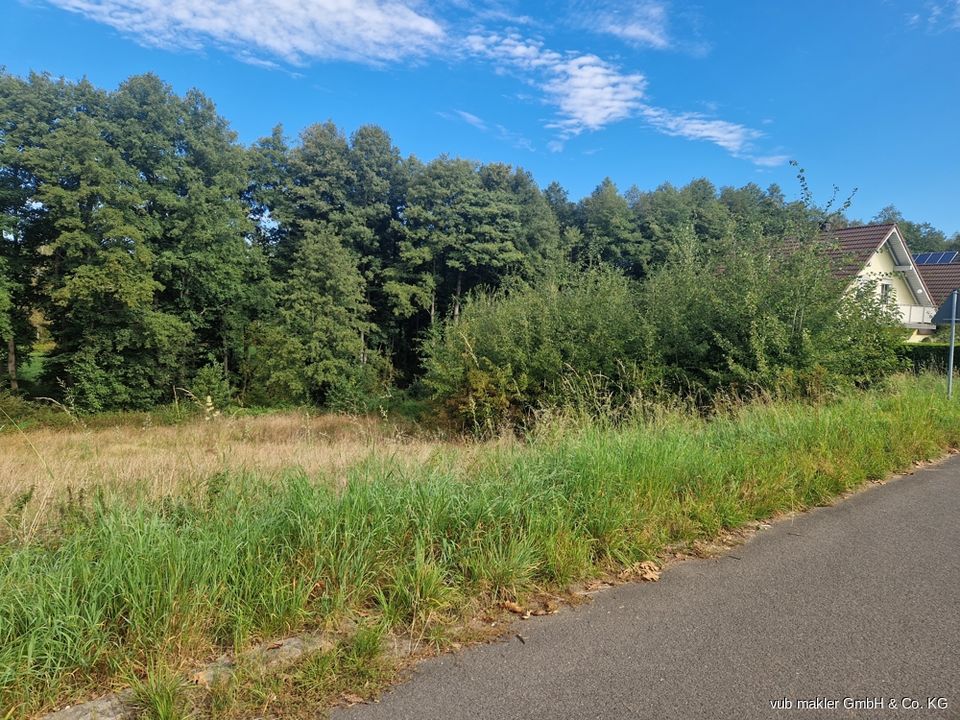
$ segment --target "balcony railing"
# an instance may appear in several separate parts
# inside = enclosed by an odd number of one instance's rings
[[[900,311],[903,323],[907,325],[926,324],[932,324],[934,316],[936,312],[936,308],[930,306],[920,305],[898,305]]]

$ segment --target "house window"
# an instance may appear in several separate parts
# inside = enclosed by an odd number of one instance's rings
[[[880,299],[882,303],[886,304],[892,299],[892,295],[893,289],[891,284],[883,281],[880,285]]]

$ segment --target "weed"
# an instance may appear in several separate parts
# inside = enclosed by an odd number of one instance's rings
[[[164,664],[153,664],[144,677],[131,676],[130,685],[133,692],[133,704],[140,720],[187,720],[192,716],[189,709],[191,703],[187,692],[188,686],[180,674]]]

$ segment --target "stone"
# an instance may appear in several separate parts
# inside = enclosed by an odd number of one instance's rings
[[[133,691],[125,690],[119,693],[107,695],[92,701],[68,707],[47,716],[43,720],[127,720],[134,717],[134,709],[132,705]]]

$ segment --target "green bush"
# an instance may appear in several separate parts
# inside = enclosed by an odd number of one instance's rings
[[[390,365],[382,357],[374,355],[369,362],[355,367],[332,380],[327,391],[325,406],[332,411],[350,413],[368,413],[378,410],[388,403],[391,391]]]
[[[883,306],[868,287],[846,291],[844,282],[837,280],[822,247],[813,242],[785,247],[781,241],[752,239],[747,244],[734,239],[708,245],[690,237],[675,246],[665,266],[643,287],[641,300],[644,312],[654,329],[659,362],[671,390],[710,398],[719,392],[739,396],[766,394],[810,397],[845,386],[866,387],[902,367],[897,353],[903,334],[891,307]]]
[[[222,409],[231,404],[233,397],[233,392],[222,364],[211,359],[209,363],[198,370],[190,387],[190,391],[200,403],[205,403],[208,397],[214,408]]]
[[[424,347],[427,386],[458,420],[485,431],[525,421],[536,408],[553,405],[593,407],[603,414],[613,405],[626,406],[638,391],[668,392],[709,405],[719,396],[745,398],[762,395],[814,398],[849,387],[865,388],[906,367],[899,349],[903,335],[893,307],[882,304],[870,286],[847,289],[835,276],[823,247],[814,241],[785,248],[781,241],[752,238],[746,243],[733,238],[706,244],[689,236],[675,244],[664,267],[638,287],[612,270],[590,270],[506,293],[476,295],[469,301],[460,317],[434,328]]]
[[[425,385],[456,419],[483,431],[496,431],[502,424],[523,422],[537,408],[559,404],[568,404],[600,395],[628,396],[649,380],[640,369],[650,352],[651,336],[639,308],[634,287],[626,277],[610,269],[593,269],[506,292],[474,294],[466,303],[458,319],[435,326],[424,344]]]
[[[948,362],[949,343],[925,343],[906,343],[900,349],[900,353],[907,363],[912,366],[915,372],[931,371],[945,374]],[[960,356],[955,355],[955,361],[960,360]]]

